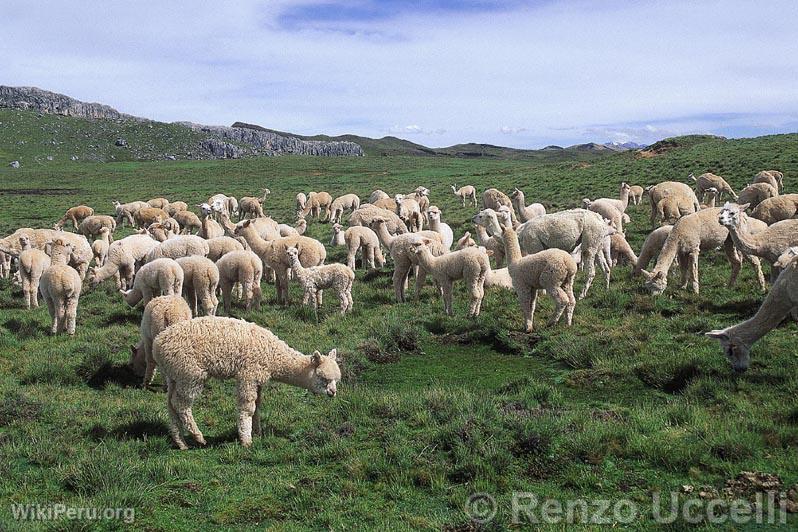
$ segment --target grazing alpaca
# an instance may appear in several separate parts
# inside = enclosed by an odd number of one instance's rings
[[[303,289],[303,304],[307,305],[311,299],[314,311],[318,319],[318,307],[322,305],[323,289],[334,289],[340,301],[340,309],[341,315],[351,311],[353,307],[353,301],[351,293],[352,287],[355,277],[353,270],[347,266],[337,263],[304,268],[301,263],[299,256],[299,250],[295,247],[288,247],[285,252],[292,272]]]
[[[515,187],[510,197],[513,202],[515,209],[518,212],[518,216],[521,222],[526,222],[538,216],[545,215],[546,211],[545,207],[539,203],[533,203],[529,205],[525,205],[525,197],[523,191]]]
[[[798,219],[782,220],[767,227],[755,234],[751,233],[743,222],[744,212],[748,205],[738,205],[727,202],[720,211],[719,222],[728,229],[735,246],[744,254],[760,257],[771,264],[771,280],[774,281],[778,275],[778,268],[774,266],[782,254],[792,246],[798,246]]]
[[[474,186],[468,185],[459,188],[457,188],[456,184],[451,186],[452,189],[455,196],[459,197],[461,199],[462,207],[466,207],[466,202],[467,198],[475,208],[477,204],[476,190]]]
[[[538,290],[543,289],[554,299],[556,308],[548,323],[551,327],[558,322],[565,310],[567,326],[571,325],[576,302],[573,292],[574,281],[577,270],[577,265],[569,253],[559,249],[549,249],[522,257],[517,233],[510,224],[503,228],[502,235],[506,248],[505,252],[508,263],[508,270],[524,316],[526,332],[532,332]]]
[[[165,377],[168,386],[167,403],[170,419],[169,432],[174,443],[183,451],[188,448],[181,434],[181,427],[188,430],[197,443],[205,445],[205,440],[193,417],[192,406],[208,378],[235,379],[238,408],[238,433],[241,444],[246,447],[252,444],[252,432],[260,434],[260,418],[259,411],[264,385],[271,380],[305,388],[316,394],[336,395],[341,373],[336,360],[337,351],[333,349],[326,357],[316,351],[309,357],[293,349],[266,328],[240,320],[218,317],[202,317],[176,323],[158,335],[153,342],[153,357],[158,367]]]
[[[717,191],[720,198],[725,192],[736,200],[738,196],[724,178],[711,173],[706,173],[699,176],[697,178],[691,173],[688,177],[696,183],[695,193],[697,198],[706,201],[705,195],[707,190],[714,187]]]
[[[428,239],[420,239],[411,243],[411,250],[418,257],[419,266],[431,274],[441,287],[446,315],[453,315],[452,306],[452,290],[454,281],[462,279],[467,285],[471,298],[468,316],[472,317],[479,316],[484,292],[484,285],[487,274],[490,270],[488,255],[474,246],[435,257],[428,246],[434,242]]]
[[[776,327],[791,313],[795,316],[798,311],[798,258],[792,257],[784,266],[783,270],[772,287],[759,309],[753,317],[737,325],[721,330],[711,331],[705,334],[720,341],[722,347],[734,370],[740,372],[747,370],[750,364],[750,351],[752,344]]]

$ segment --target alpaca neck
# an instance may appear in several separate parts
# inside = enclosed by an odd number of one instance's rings
[[[486,228],[488,233],[492,236],[499,236],[503,234],[502,228],[498,222],[497,218],[491,218],[489,224]]]
[[[763,254],[758,239],[747,231],[745,224],[732,224],[727,227],[734,243],[742,252],[748,255],[760,256]]]
[[[260,203],[264,203],[266,200],[269,193],[266,192],[265,191],[260,199]]]
[[[509,266],[516,263],[522,258],[522,255],[516,231],[511,227],[507,226],[502,232],[502,235],[505,246],[505,255]]]
[[[518,191],[513,199],[513,203],[516,210],[523,212],[525,208],[525,197],[523,193]]]
[[[397,237],[393,236],[388,232],[386,224],[380,223],[377,227],[377,234],[381,242],[390,250],[396,238]]]
[[[68,253],[63,249],[54,247],[51,252],[51,264],[62,264],[66,265],[70,258],[70,253]]]
[[[265,256],[271,248],[271,243],[263,239],[252,226],[248,226],[241,231],[241,234],[247,242],[252,251],[261,257]]]
[[[436,259],[432,254],[428,247],[423,247],[417,255],[416,255],[419,261],[419,263],[424,269],[428,271],[432,271],[435,267]]]
[[[623,211],[624,209],[625,211],[628,206],[630,189],[625,187],[621,189],[620,196],[620,202],[621,200],[623,207]]]
[[[302,265],[300,261],[298,256],[296,257],[291,257],[290,264],[290,268],[291,270],[297,278],[301,278],[303,275],[305,269]]]
[[[794,307],[785,292],[786,284],[781,285],[777,283],[771,290],[755,315],[750,319],[729,328],[728,332],[731,337],[736,338],[743,342],[746,346],[750,346],[759,339],[781,323]]]
[[[440,218],[437,218],[429,217],[430,230],[440,233],[442,228]]]
[[[476,231],[478,240],[480,245],[485,245],[490,238],[484,226],[476,224]]]
[[[282,353],[279,359],[279,364],[271,368],[271,379],[283,383],[307,389],[311,388],[311,379],[312,369],[311,357],[292,350],[292,353]]]
[[[223,227],[228,236],[234,236],[236,227],[230,220],[229,216],[225,213],[220,213],[220,220]],[[205,223],[205,218],[203,218],[203,223]],[[202,228],[205,229],[205,226]]]
[[[679,242],[678,234],[674,228],[668,236],[658,257],[656,263],[654,270],[655,272],[660,271],[664,272],[666,277],[671,266],[677,255]]]

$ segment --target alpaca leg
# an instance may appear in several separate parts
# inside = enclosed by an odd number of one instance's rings
[[[533,328],[533,318],[532,303],[533,297],[536,297],[536,292],[533,288],[526,287],[517,290],[517,294],[519,302],[524,319],[526,332],[532,332]]]
[[[761,266],[761,262],[760,258],[752,255],[743,255],[743,257],[746,261],[750,262],[756,274],[757,278],[761,291],[766,292],[767,290],[767,284],[764,277]],[[772,266],[771,270],[772,272],[774,268]]]
[[[415,299],[418,300],[426,279],[427,273],[425,269],[419,266],[415,266],[415,278],[416,276],[415,285]]]
[[[347,291],[346,287],[343,287],[338,290],[339,305],[340,307],[340,312],[343,316],[346,313],[349,306],[349,300],[347,295]]]
[[[731,274],[727,286],[732,287],[735,285],[738,276],[741,269],[742,261],[741,255],[735,247],[731,238],[729,236],[723,244],[724,251],[731,266]]]
[[[182,424],[175,408],[173,405],[173,399],[175,387],[175,382],[167,379],[167,407],[170,420],[169,431],[172,440],[179,449],[187,451],[188,447],[182,436],[181,431]]]
[[[354,303],[352,295],[352,291],[353,281],[350,281],[346,290],[346,293],[348,301],[348,306],[347,311],[350,312],[353,310]]]
[[[77,297],[70,297],[65,303],[65,329],[68,335],[75,335],[76,323],[76,316],[79,298]]]
[[[51,334],[55,334],[57,331],[57,327],[55,307],[54,301],[48,296],[44,298],[46,303],[48,307],[48,311],[52,321]]]
[[[569,298],[565,290],[557,286],[550,286],[546,291],[555,302],[555,310],[548,322],[547,326],[552,326],[558,323],[563,313],[569,305]]]
[[[262,400],[263,384],[257,386],[257,395],[255,403],[255,408],[254,413],[252,417],[252,431],[253,435],[258,436],[262,436],[260,413],[261,404]]]
[[[365,269],[370,270],[375,269],[375,248],[369,245],[364,248],[365,260]]]
[[[568,305],[566,311],[566,325],[571,327],[572,323],[573,315],[575,309],[576,301],[573,291],[575,275],[570,275],[566,281],[564,286],[568,299]]]
[[[258,385],[254,382],[250,382],[238,381],[237,385],[238,419],[238,433],[241,444],[245,447],[249,447],[252,442],[253,417],[255,413],[258,394]]]
[[[405,302],[405,295],[406,283],[409,272],[409,264],[397,263],[394,270],[393,277],[393,284],[396,298],[398,302],[403,303]]]
[[[351,248],[348,250],[347,259],[347,266],[353,270],[357,269],[356,268],[355,262],[356,264],[355,257],[357,249],[358,248],[352,249]]]
[[[22,276],[22,287],[26,308],[27,309],[31,309],[34,296],[33,297],[31,282],[26,276]]]
[[[598,259],[599,265],[603,272],[605,277],[606,289],[608,290],[610,286],[611,268],[611,257],[609,262],[602,250],[598,254]]]
[[[152,384],[155,375],[156,365],[152,353],[152,341],[144,341],[143,344],[146,366],[145,373],[143,378],[142,387],[147,387]]]
[[[584,264],[587,271],[587,276],[585,284],[579,296],[580,301],[585,297],[592,283],[595,276],[595,254],[590,252],[589,250],[583,249],[582,256],[582,263]]]
[[[249,311],[251,309],[253,297],[253,285],[252,281],[245,281],[242,283],[243,287],[245,306],[245,310]]]
[[[222,292],[224,310],[226,315],[229,317],[230,313],[232,294],[232,283],[226,280],[222,280],[220,284]]]
[[[54,334],[65,331],[66,300],[62,300],[60,301],[56,301],[55,306],[55,319],[53,325],[53,332]]]
[[[322,307],[323,301],[323,290],[319,289],[318,289],[315,294],[315,305],[317,309],[321,307]]]
[[[183,427],[191,434],[195,441],[201,445],[206,445],[206,442],[193,417],[192,407],[194,400],[198,397],[202,390],[202,384],[191,384],[179,382],[169,383],[174,390],[170,401]]]
[[[678,254],[678,263],[680,271],[681,276],[680,283],[681,281],[680,288],[682,289],[686,289],[688,284],[689,272],[689,256],[686,254]]]
[[[452,281],[446,278],[441,284],[443,292],[443,297],[444,307],[445,313],[449,316],[453,315],[452,308]]]
[[[699,293],[698,263],[699,254],[696,250],[689,255],[690,271],[690,278],[692,290],[695,294]]]

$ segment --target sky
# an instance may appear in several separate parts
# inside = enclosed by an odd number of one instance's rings
[[[0,0],[3,28],[0,34],[0,85],[36,86],[87,101],[106,103],[123,112],[167,122],[184,120],[217,126],[242,121],[300,134],[355,134],[373,137],[393,135],[435,148],[469,141],[527,148],[590,142],[651,142],[673,135],[701,133],[738,137],[798,131],[798,10],[794,0],[623,0],[619,1],[557,0],[500,1],[478,0],[276,0],[198,1]]]

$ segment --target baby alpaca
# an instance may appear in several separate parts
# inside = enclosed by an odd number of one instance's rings
[[[204,315],[215,315],[218,304],[216,293],[219,282],[220,275],[216,264],[206,257],[196,256],[190,256],[176,259],[184,274],[182,293],[189,305],[193,316],[198,316],[198,301]]]
[[[60,230],[67,221],[71,221],[76,231],[78,230],[79,224],[85,219],[93,215],[94,213],[94,209],[84,205],[78,205],[80,206],[73,207],[67,210],[63,217],[56,222],[53,229]]]
[[[124,299],[131,307],[135,307],[142,300],[145,307],[154,296],[163,295],[181,294],[184,277],[183,270],[175,260],[168,258],[159,258],[144,265],[137,271],[132,289],[126,291],[120,290]]]
[[[219,285],[222,291],[225,313],[229,315],[232,301],[232,288],[237,283],[241,283],[245,301],[245,309],[249,311],[253,304],[259,310],[262,293],[260,285],[263,274],[263,263],[257,254],[247,250],[238,250],[224,254],[216,263],[219,273]]]
[[[26,306],[27,309],[34,308],[38,308],[38,296],[40,280],[45,270],[49,268],[51,264],[51,259],[46,253],[38,249],[32,247],[29,235],[22,235],[19,239],[22,250],[18,258],[19,265],[18,269]]]
[[[434,257],[428,246],[433,243],[430,239],[422,238],[411,243],[411,251],[416,254],[420,267],[432,275],[442,289],[445,313],[450,316],[453,314],[452,307],[452,291],[454,281],[463,279],[467,285],[471,298],[468,315],[472,317],[479,316],[484,295],[484,285],[486,277],[490,269],[489,259],[486,253],[475,247],[471,247]]]
[[[304,268],[301,263],[299,256],[299,250],[295,247],[287,247],[286,252],[292,273],[303,288],[303,304],[307,304],[312,299],[314,311],[318,318],[318,307],[322,305],[322,289],[331,289],[335,290],[340,302],[340,310],[341,314],[351,311],[353,307],[353,301],[351,293],[352,287],[355,277],[353,270],[347,266],[337,263]]]
[[[360,205],[360,198],[355,194],[345,194],[335,199],[331,205],[331,216],[330,221],[333,223],[341,223],[343,214],[347,211],[351,212],[357,209]]]
[[[255,324],[236,319],[216,317],[203,317],[174,324],[157,336],[153,344],[153,358],[167,380],[167,403],[170,419],[170,434],[174,443],[183,451],[188,448],[181,434],[181,426],[188,430],[197,443],[205,446],[205,440],[193,417],[192,406],[208,377],[237,380],[238,432],[241,444],[247,448],[252,442],[252,432],[260,433],[260,408],[263,386],[271,379],[307,389],[316,394],[335,397],[341,373],[336,360],[337,353],[334,348],[326,357],[316,351],[310,356],[306,356],[290,347],[270,331]]]
[[[101,228],[99,238],[92,243],[92,250],[96,266],[100,267],[104,266],[107,260],[109,248],[111,243],[111,238],[109,229],[105,227]]]
[[[136,375],[143,376],[142,386],[146,387],[151,384],[155,374],[156,365],[152,353],[152,344],[157,335],[171,325],[180,321],[187,321],[192,319],[192,314],[185,300],[178,295],[158,296],[149,302],[144,309],[140,329],[140,340],[135,346],[131,346],[131,355],[129,364]]]
[[[75,326],[78,303],[82,287],[82,283],[78,272],[68,265],[73,248],[72,244],[57,238],[52,241],[51,248],[51,264],[41,275],[39,288],[43,298],[47,305],[52,321],[51,334],[65,331],[70,335],[75,334]]]

